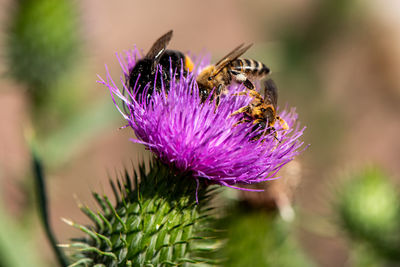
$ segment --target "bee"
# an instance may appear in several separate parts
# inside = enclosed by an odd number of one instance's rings
[[[254,126],[253,130],[262,129],[266,129],[266,133],[274,132],[274,137],[279,141],[276,136],[276,131],[274,127],[277,120],[281,126],[284,131],[289,129],[288,125],[285,120],[281,118],[276,114],[278,93],[276,85],[272,79],[267,79],[269,80],[264,81],[264,97],[259,93],[255,90],[248,90],[248,92],[241,92],[236,95],[245,95],[249,94],[253,98],[251,102],[247,106],[243,107],[236,111],[231,114],[232,117],[239,114],[243,114],[243,118],[235,124],[247,122],[252,122]],[[255,140],[259,139],[261,135],[259,135],[252,138]]]
[[[136,63],[134,67],[130,72],[128,78],[128,88],[132,89],[138,86],[141,86],[135,97],[136,101],[140,99],[145,86],[149,84],[147,95],[148,99],[153,93],[156,74],[157,74],[157,80],[155,86],[157,90],[161,90],[161,83],[163,82],[166,91],[168,91],[171,78],[178,78],[183,64],[184,66],[183,70],[185,74],[187,71],[192,72],[194,65],[191,59],[180,51],[174,50],[166,50],[174,32],[170,30],[156,40],[146,55]],[[157,68],[158,64],[162,67],[160,72]],[[170,72],[176,70],[175,77],[170,77],[175,74]]]
[[[216,63],[215,65],[210,65],[203,69],[196,79],[199,89],[200,97],[201,95],[203,102],[207,98],[214,88],[213,97],[218,97],[232,81],[242,84],[249,89],[254,89],[254,86],[250,79],[261,79],[270,73],[270,69],[263,63],[255,60],[238,58],[243,54],[253,45],[251,44],[243,48],[243,43],[230,52]]]

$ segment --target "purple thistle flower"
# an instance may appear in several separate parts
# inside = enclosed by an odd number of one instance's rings
[[[210,182],[238,189],[254,191],[260,190],[240,188],[234,185],[239,184],[250,184],[275,179],[277,172],[303,150],[303,143],[299,139],[302,135],[305,128],[300,128],[297,122],[297,115],[294,109],[281,111],[278,115],[288,123],[289,130],[283,130],[276,122],[277,138],[272,133],[263,135],[256,141],[250,138],[260,134],[262,130],[254,131],[252,123],[243,123],[236,125],[238,117],[230,116],[233,112],[246,105],[251,101],[251,97],[234,95],[238,91],[243,90],[243,86],[230,85],[230,94],[222,98],[217,108],[214,101],[207,101],[202,104],[195,79],[201,69],[208,65],[209,61],[205,58],[196,59],[194,72],[184,75],[181,70],[180,80],[171,80],[167,96],[163,85],[160,92],[154,91],[149,101],[143,97],[140,101],[135,100],[136,93],[143,88],[128,88],[126,83],[130,71],[139,57],[138,49],[124,53],[126,57],[116,54],[125,75],[120,78],[123,90],[119,89],[111,77],[107,69],[106,81],[99,77],[99,82],[108,87],[117,108],[129,125],[134,131],[137,139],[132,139],[133,142],[144,144],[147,148],[153,152],[160,161],[173,167],[181,172],[189,173],[196,179],[206,179]],[[125,109],[119,108],[115,96],[122,100]],[[148,88],[144,88],[144,96]]]

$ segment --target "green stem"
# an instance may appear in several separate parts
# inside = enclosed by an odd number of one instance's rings
[[[35,183],[39,214],[47,237],[54,252],[56,256],[58,262],[61,267],[65,267],[69,265],[67,258],[61,249],[57,245],[57,241],[50,225],[49,218],[48,204],[47,199],[45,179],[42,165],[36,153],[32,151],[32,158],[33,168]]]

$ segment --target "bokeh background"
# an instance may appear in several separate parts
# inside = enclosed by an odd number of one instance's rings
[[[31,150],[34,146],[45,167],[50,207],[50,220],[60,243],[67,243],[70,238],[82,235],[79,231],[62,222],[61,217],[84,223],[88,221],[78,208],[76,203],[84,203],[94,208],[91,191],[110,193],[108,179],[125,168],[130,169],[149,156],[142,146],[129,142],[132,132],[127,129],[119,130],[123,122],[112,102],[108,90],[96,83],[97,74],[104,77],[106,63],[114,77],[120,76],[120,68],[114,54],[132,48],[134,44],[146,51],[159,36],[170,29],[174,30],[171,48],[198,54],[206,51],[212,54],[214,61],[241,43],[255,43],[245,56],[260,60],[272,69],[272,76],[279,88],[279,105],[296,106],[302,124],[308,126],[303,140],[310,145],[294,164],[283,170],[282,179],[296,179],[296,185],[289,189],[296,215],[291,223],[281,219],[279,215],[247,199],[246,205],[253,206],[252,213],[247,213],[231,207],[248,197],[228,189],[221,203],[232,208],[231,217],[226,220],[232,236],[227,255],[241,255],[236,266],[246,266],[253,261],[254,266],[398,266],[400,250],[399,220],[400,125],[400,2],[396,0],[367,1],[351,0],[287,0],[276,2],[235,0],[207,1],[106,1],[0,0],[0,123],[0,266],[49,266],[54,266],[55,258],[48,244],[38,217],[32,178]],[[243,236],[255,234],[255,238],[248,240]]]

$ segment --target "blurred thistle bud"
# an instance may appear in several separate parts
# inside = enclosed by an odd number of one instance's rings
[[[338,199],[336,205],[341,225],[351,238],[368,244],[377,253],[393,260],[400,260],[400,256],[398,252],[400,248],[400,204],[398,192],[389,181],[387,176],[378,168],[370,167],[355,175],[351,179],[341,186],[338,192]]]
[[[14,4],[8,24],[6,48],[6,55],[8,63],[8,72],[16,81],[26,85],[32,97],[34,102],[41,101],[48,91],[70,67],[77,52],[79,45],[79,38],[76,6],[74,1],[62,0],[17,0]]]
[[[225,259],[224,266],[236,267],[249,266],[261,266],[265,267],[278,266],[292,267],[309,266],[314,266],[308,257],[304,253],[296,240],[290,225],[281,220],[279,217],[254,209],[249,209],[246,207],[236,207],[230,211],[230,215],[220,220],[220,225],[227,229],[226,232],[221,233],[227,240],[225,246],[221,248],[222,257]]]
[[[240,191],[240,197],[241,201],[248,205],[257,209],[263,209],[271,211],[278,211],[284,221],[293,221],[295,214],[292,205],[295,193],[301,179],[301,163],[296,159],[286,165],[281,171],[279,175],[283,178],[253,185],[249,188],[262,189],[265,191],[259,192]]]

